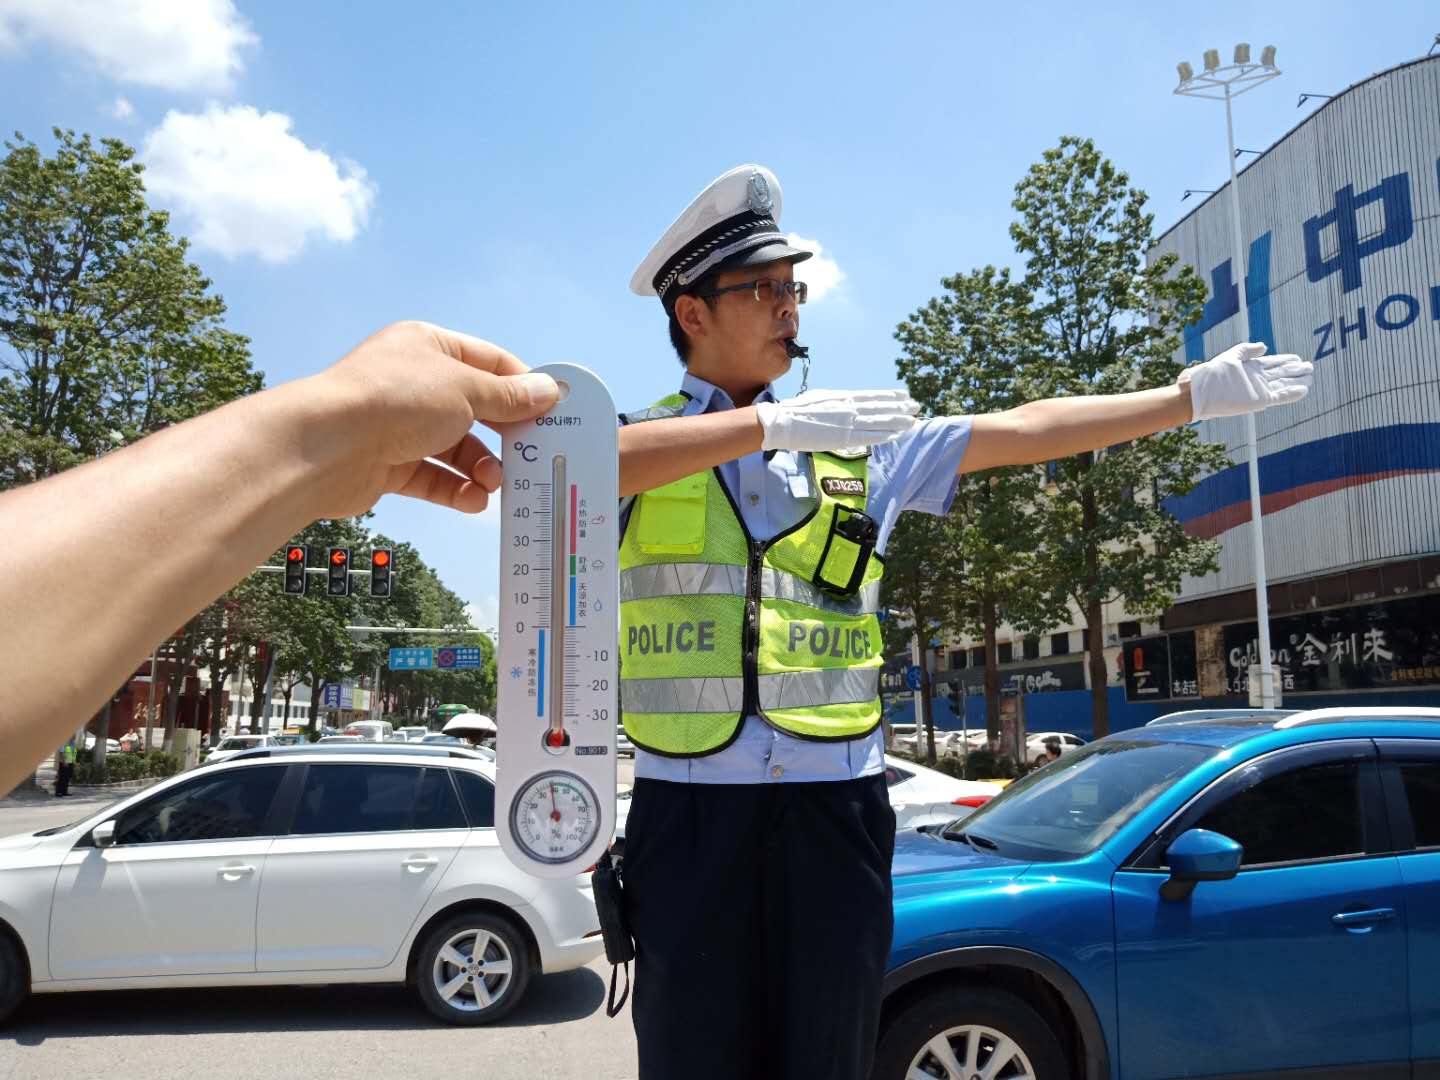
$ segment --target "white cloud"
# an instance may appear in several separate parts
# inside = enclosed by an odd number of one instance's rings
[[[466,615],[470,619],[471,625],[482,631],[494,629],[498,623],[498,596],[491,594],[486,594],[479,602],[467,604],[465,610]]]
[[[815,253],[809,260],[795,264],[795,278],[807,283],[809,287],[808,302],[817,302],[844,283],[846,275],[834,259],[823,254],[823,244],[792,233],[787,235],[787,242],[792,246]]]
[[[174,91],[224,92],[243,68],[241,52],[258,44],[259,38],[229,0],[0,0],[0,45],[18,49],[28,42],[41,43],[78,54],[103,74],[116,80]]]
[[[123,97],[117,97],[110,108],[110,113],[115,119],[122,120],[127,120],[133,117],[135,113],[134,107],[128,100]]]
[[[378,189],[361,166],[308,146],[291,132],[292,118],[277,112],[261,113],[251,106],[211,106],[201,115],[170,111],[160,126],[147,136],[141,155],[148,168],[144,178],[148,191],[177,210],[195,244],[232,258],[252,253],[269,262],[282,262],[297,256],[313,233],[338,242],[350,242],[366,223]]]

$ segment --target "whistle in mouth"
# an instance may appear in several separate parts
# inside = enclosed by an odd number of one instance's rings
[[[784,342],[787,354],[791,359],[802,358],[808,358],[809,354],[808,347],[798,344],[795,338],[787,338]]]

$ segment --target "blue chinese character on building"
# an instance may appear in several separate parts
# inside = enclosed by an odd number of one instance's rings
[[[1414,229],[1409,174],[1401,173],[1383,179],[1378,185],[1356,195],[1353,184],[1347,184],[1336,192],[1332,209],[1306,220],[1303,227],[1307,277],[1310,282],[1320,282],[1339,271],[1345,293],[1351,292],[1362,285],[1361,263],[1365,258],[1409,241]],[[1381,205],[1383,225],[1379,231],[1361,240],[1359,210],[1377,203]],[[1334,229],[1334,254],[1327,259],[1322,253],[1322,243],[1329,229]]]

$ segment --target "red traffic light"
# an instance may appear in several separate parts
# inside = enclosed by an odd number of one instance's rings
[[[287,553],[287,559],[292,562],[303,561],[305,557],[305,549],[300,546],[293,546],[288,548]]]
[[[337,565],[341,565],[347,562],[349,553],[344,549],[333,549],[331,553],[331,563]]]
[[[388,552],[383,550],[376,550],[372,555],[372,565],[383,567],[388,565],[390,561],[390,556]]]

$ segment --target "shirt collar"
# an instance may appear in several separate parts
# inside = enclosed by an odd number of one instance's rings
[[[715,385],[687,371],[682,381],[681,391],[691,399],[687,412],[696,414],[733,409],[734,404],[727,392]],[[755,398],[755,402],[778,400],[773,391],[773,384],[767,384]]]

